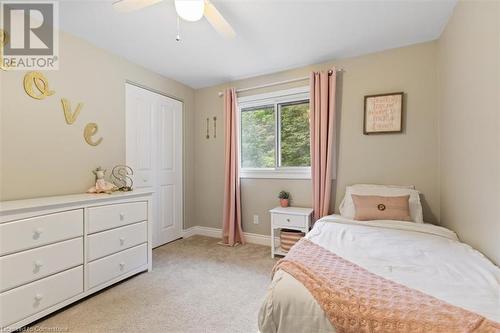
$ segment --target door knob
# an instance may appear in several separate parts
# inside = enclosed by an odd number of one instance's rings
[[[38,239],[42,233],[43,231],[43,229],[41,228],[36,228],[33,232],[33,237],[34,239]]]

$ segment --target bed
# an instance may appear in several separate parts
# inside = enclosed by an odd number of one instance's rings
[[[480,253],[469,246],[459,241],[455,233],[448,229],[431,224],[392,220],[358,221],[338,215],[329,215],[316,222],[312,230],[305,236],[306,240],[382,278],[431,296],[448,304],[481,316],[493,324],[491,332],[500,331],[500,326],[496,326],[500,321],[500,269]],[[259,328],[261,333],[316,332],[336,332],[335,328],[331,321],[315,298],[305,286],[285,270],[279,269],[275,272],[263,304],[259,313]]]

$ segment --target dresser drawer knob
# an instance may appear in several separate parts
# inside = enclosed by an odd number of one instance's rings
[[[43,295],[41,294],[36,294],[34,298],[36,302],[40,302],[43,298]]]
[[[120,221],[122,221],[126,218],[125,217],[124,213],[120,213],[119,215]]]
[[[120,245],[124,245],[125,243],[125,237],[121,237],[119,238],[120,244]]]
[[[38,239],[41,235],[43,231],[43,229],[41,228],[36,228],[33,232],[33,237],[34,239]]]
[[[286,221],[289,222],[290,222],[290,218],[287,218]]]
[[[125,264],[126,263],[123,262],[119,263],[120,269],[121,270],[123,270],[125,268]]]
[[[38,260],[34,262],[34,264],[35,268],[39,269],[40,268],[43,266],[43,262]]]

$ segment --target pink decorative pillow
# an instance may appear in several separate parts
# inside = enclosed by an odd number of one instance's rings
[[[355,214],[354,219],[362,221],[371,220],[392,220],[411,221],[411,218],[409,208],[409,195],[399,196],[392,196],[386,197],[382,196],[356,195],[353,194],[352,197],[355,208]]]

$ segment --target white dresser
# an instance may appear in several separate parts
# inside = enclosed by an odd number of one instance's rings
[[[105,194],[85,194],[0,202],[0,332],[8,332],[22,327],[44,316],[108,286],[142,271],[151,270],[152,265],[151,218],[151,191],[133,191],[124,193],[118,192],[111,195]]]

